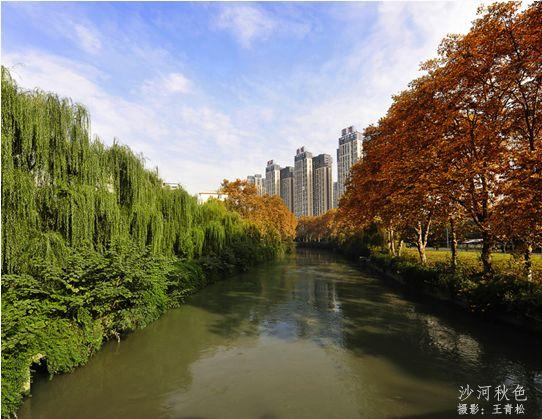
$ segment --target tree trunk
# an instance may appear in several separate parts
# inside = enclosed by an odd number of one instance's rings
[[[389,241],[389,250],[392,256],[395,256],[395,247],[394,236],[394,232],[393,228],[390,228],[388,233]]]
[[[455,220],[452,216],[450,219],[450,224],[451,246],[451,265],[454,272],[457,267],[457,235],[455,227]]]
[[[401,239],[399,242],[397,252],[397,256],[401,256],[404,244],[403,240]]]
[[[426,256],[424,239],[423,235],[423,231],[421,222],[418,222],[417,229],[416,227],[417,237],[417,248],[419,255],[420,261],[422,265],[426,265],[427,260]]]
[[[531,257],[532,253],[532,246],[530,243],[526,243],[524,254],[524,271],[527,281],[532,281],[532,261]]]
[[[491,235],[487,232],[483,232],[482,237],[483,241],[481,253],[481,260],[483,265],[483,269],[484,273],[490,273],[493,271],[492,266],[491,256],[491,252],[493,245],[493,239]]]

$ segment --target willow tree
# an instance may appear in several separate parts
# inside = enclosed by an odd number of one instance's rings
[[[114,241],[127,240],[141,247],[147,247],[155,255],[191,258],[200,256],[204,252],[219,252],[236,238],[251,240],[246,222],[237,214],[227,210],[223,203],[213,202],[201,205],[183,189],[165,186],[156,171],[146,169],[143,157],[116,141],[109,147],[102,144],[99,139],[90,140],[89,115],[83,106],[49,93],[21,90],[11,78],[8,71],[2,67],[2,267],[5,273],[23,273],[28,271],[32,259],[38,257],[60,266],[68,248],[85,248],[104,252]]]

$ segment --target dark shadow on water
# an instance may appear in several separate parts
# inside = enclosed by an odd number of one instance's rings
[[[354,303],[357,290],[350,284],[342,284],[338,291],[341,298],[344,317],[352,320],[344,327],[345,346],[360,356],[369,355],[385,357],[407,373],[430,380],[441,380],[455,383],[457,387],[468,384],[472,386],[483,385],[522,384],[531,397],[526,405],[529,412],[537,418],[537,411],[542,418],[542,345],[540,339],[505,326],[482,321],[457,309],[421,301],[394,289],[394,293],[398,298],[390,298],[390,304],[366,306]],[[454,417],[453,413],[442,412],[429,417]],[[372,293],[378,292],[377,288],[368,290]],[[368,296],[373,301],[378,300]]]

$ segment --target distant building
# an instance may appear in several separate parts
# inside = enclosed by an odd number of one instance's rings
[[[264,180],[262,176],[263,175],[257,174],[254,175],[255,179],[255,183],[258,194],[261,196],[264,194]]]
[[[226,199],[228,196],[227,194],[223,194],[218,191],[211,191],[209,192],[202,192],[198,193],[198,203],[202,203],[206,202],[209,198],[212,198],[217,199],[222,201]]]
[[[333,192],[332,169],[332,157],[327,154],[320,154],[312,159],[313,181],[313,215],[318,216],[324,214],[333,207]]]
[[[288,209],[293,213],[294,211],[294,167],[288,166],[280,170],[280,191],[281,197],[285,204]]]
[[[334,181],[336,182],[333,182],[333,208],[338,208],[339,204],[338,199],[338,182]]]
[[[258,195],[261,196],[264,194],[264,184],[263,180],[262,175],[258,174],[256,174],[252,176],[247,176],[247,179],[248,183],[253,184],[255,185]]]
[[[343,129],[339,141],[339,147],[337,150],[337,168],[338,172],[337,203],[345,192],[345,186],[349,177],[351,168],[358,160],[362,158],[362,154],[363,150],[362,145],[362,136],[361,132],[355,130],[354,126],[350,126],[350,127]]]
[[[304,147],[302,147],[297,150],[294,160],[294,213],[296,217],[307,216],[313,216],[313,190],[312,153],[306,151]]]
[[[256,176],[251,175],[247,176],[247,182],[250,184],[255,185],[256,183],[255,177]]]
[[[273,160],[269,160],[266,167],[265,188],[265,193],[271,196],[276,195],[280,196],[280,167],[277,163],[276,165]]]
[[[176,183],[164,182],[164,184],[163,185],[168,187],[172,189],[183,189],[182,185],[180,183]]]

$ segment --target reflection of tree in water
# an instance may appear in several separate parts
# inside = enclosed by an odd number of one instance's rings
[[[313,254],[314,257],[290,258],[281,264],[257,268],[252,272],[243,276],[240,281],[231,281],[213,286],[213,294],[208,296],[203,293],[190,301],[190,304],[221,315],[212,325],[210,331],[235,339],[236,336],[249,334],[266,335],[286,339],[308,338],[322,343],[326,340],[341,341],[342,317],[335,283],[336,277],[330,257],[325,254]]]
[[[531,397],[527,404],[530,412],[541,412],[542,388],[541,376],[542,364],[537,355],[542,347],[541,342],[505,327],[493,326],[453,309],[442,307],[428,309],[426,304],[411,303],[376,278],[363,276],[356,270],[327,253],[301,249],[297,258],[257,273],[258,280],[252,283],[254,294],[234,291],[225,294],[231,310],[214,324],[213,330],[218,333],[248,333],[243,327],[243,319],[251,319],[250,333],[271,336],[293,341],[299,338],[312,340],[324,346],[331,343],[360,355],[367,354],[385,358],[411,375],[429,380],[453,382],[456,387],[470,383],[474,385],[496,385],[504,383],[518,383],[524,385]]]
[[[211,318],[205,312],[187,307],[177,310],[172,310],[147,328],[131,335],[120,343],[110,342],[86,365],[70,374],[58,376],[48,383],[39,383],[41,388],[36,388],[33,397],[25,403],[19,415],[20,418],[29,417],[35,404],[39,409],[40,417],[71,417],[84,418],[107,417],[155,417],[157,409],[162,403],[162,399],[166,393],[190,387],[192,380],[190,372],[190,365],[202,357],[204,353],[228,344],[222,337],[208,332],[206,327]],[[43,396],[41,390],[46,390]]]
[[[39,406],[40,415],[44,417],[73,417],[76,411],[78,418],[94,418],[93,412],[102,412],[102,417],[153,417],[165,394],[189,388],[192,382],[190,367],[197,360],[213,354],[215,350],[231,347],[241,335],[245,338],[244,345],[251,345],[246,339],[256,340],[260,320],[271,307],[288,294],[284,292],[284,279],[280,272],[281,266],[270,265],[261,267],[235,278],[215,284],[190,297],[185,305],[179,309],[169,311],[163,317],[146,328],[130,335],[119,344],[110,341],[95,355],[87,365],[69,374],[57,376],[52,382],[38,382],[32,398],[25,403],[19,414],[21,418],[29,417],[34,405]],[[88,406],[90,410],[86,414],[84,406]]]
[[[542,365],[538,356],[533,357],[533,353],[525,355],[520,347],[526,339],[525,335],[513,333],[505,327],[497,329],[502,332],[496,336],[475,335],[472,330],[459,330],[449,326],[443,321],[433,316],[425,314],[420,314],[419,319],[426,322],[427,337],[426,346],[434,348],[441,354],[459,366],[460,374],[457,374],[457,380],[463,379],[463,385],[469,383],[476,385],[490,385],[495,386],[504,384],[509,388],[514,388],[518,384],[524,386],[528,395],[527,411],[532,414],[536,412],[542,413]],[[536,351],[536,344],[531,350]],[[538,346],[540,351],[540,342]]]
[[[273,307],[260,326],[263,333],[285,339],[294,340],[299,338],[310,339],[320,344],[325,344],[328,340],[340,345],[342,340],[342,317],[339,304],[336,295],[335,283],[320,277],[316,274],[307,274],[306,276],[291,278],[294,285],[290,298]]]

